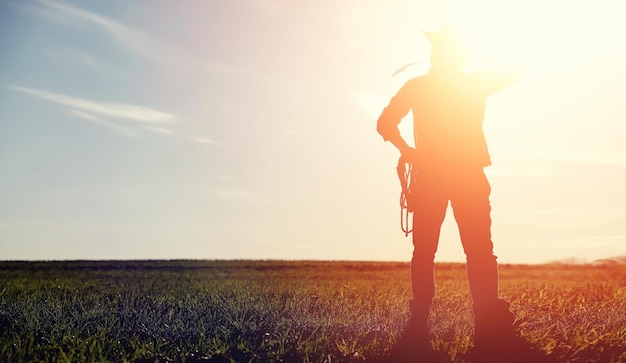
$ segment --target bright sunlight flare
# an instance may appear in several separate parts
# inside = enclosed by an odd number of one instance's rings
[[[619,18],[626,6],[618,1],[592,1],[576,2],[561,0],[523,1],[480,0],[460,2],[449,4],[441,12],[441,23],[449,22],[456,24],[465,36],[475,61],[480,64],[489,63],[531,71],[550,72],[562,72],[570,71],[600,57],[609,56],[611,51],[616,51],[623,42],[624,29]]]

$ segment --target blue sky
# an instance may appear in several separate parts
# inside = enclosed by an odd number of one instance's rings
[[[445,14],[474,12],[472,21],[492,27],[475,27],[476,34],[505,34],[507,42],[499,51],[527,67],[525,79],[489,100],[485,128],[494,164],[487,170],[492,186],[494,244],[501,262],[541,262],[571,258],[589,260],[626,254],[626,192],[625,102],[626,29],[619,17],[622,6],[618,1],[601,1],[585,6],[534,2],[513,12],[486,0],[473,3],[424,1],[326,1],[309,3],[281,1],[111,1],[101,2],[0,0],[0,253],[0,259],[43,259],[232,258],[409,260],[412,244],[399,230],[397,152],[375,132],[376,118],[390,97],[410,77],[427,71],[427,64],[418,65],[397,77],[390,76],[399,66],[428,56],[428,44],[420,30],[439,27]],[[437,260],[462,261],[464,257],[450,212],[444,226]],[[500,17],[488,16],[489,11],[502,12]]]

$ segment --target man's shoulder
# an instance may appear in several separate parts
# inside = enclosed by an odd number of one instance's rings
[[[431,78],[429,74],[424,74],[426,75],[422,75],[412,78],[405,82],[403,88],[408,91],[415,91],[425,87],[429,82],[430,78]]]
[[[407,81],[406,84],[419,84],[425,82],[426,82],[433,76],[429,73],[421,75],[412,78]]]

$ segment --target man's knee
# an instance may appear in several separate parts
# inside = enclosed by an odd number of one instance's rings
[[[493,242],[489,239],[484,238],[480,240],[471,241],[467,241],[463,242],[463,248],[468,262],[473,261],[483,261],[488,262],[497,260],[493,252]]]
[[[430,265],[434,263],[435,255],[436,251],[428,250],[423,250],[415,248],[414,248],[412,256],[412,263],[420,265]]]
[[[478,251],[471,250],[467,251],[466,249],[466,258],[468,263],[474,265],[489,265],[497,261],[497,256],[493,254],[493,249],[484,249],[486,250]]]

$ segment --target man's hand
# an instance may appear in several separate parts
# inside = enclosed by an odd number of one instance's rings
[[[401,158],[406,162],[413,164],[417,164],[418,162],[418,151],[414,148],[407,145],[407,146],[400,149],[401,154]]]

